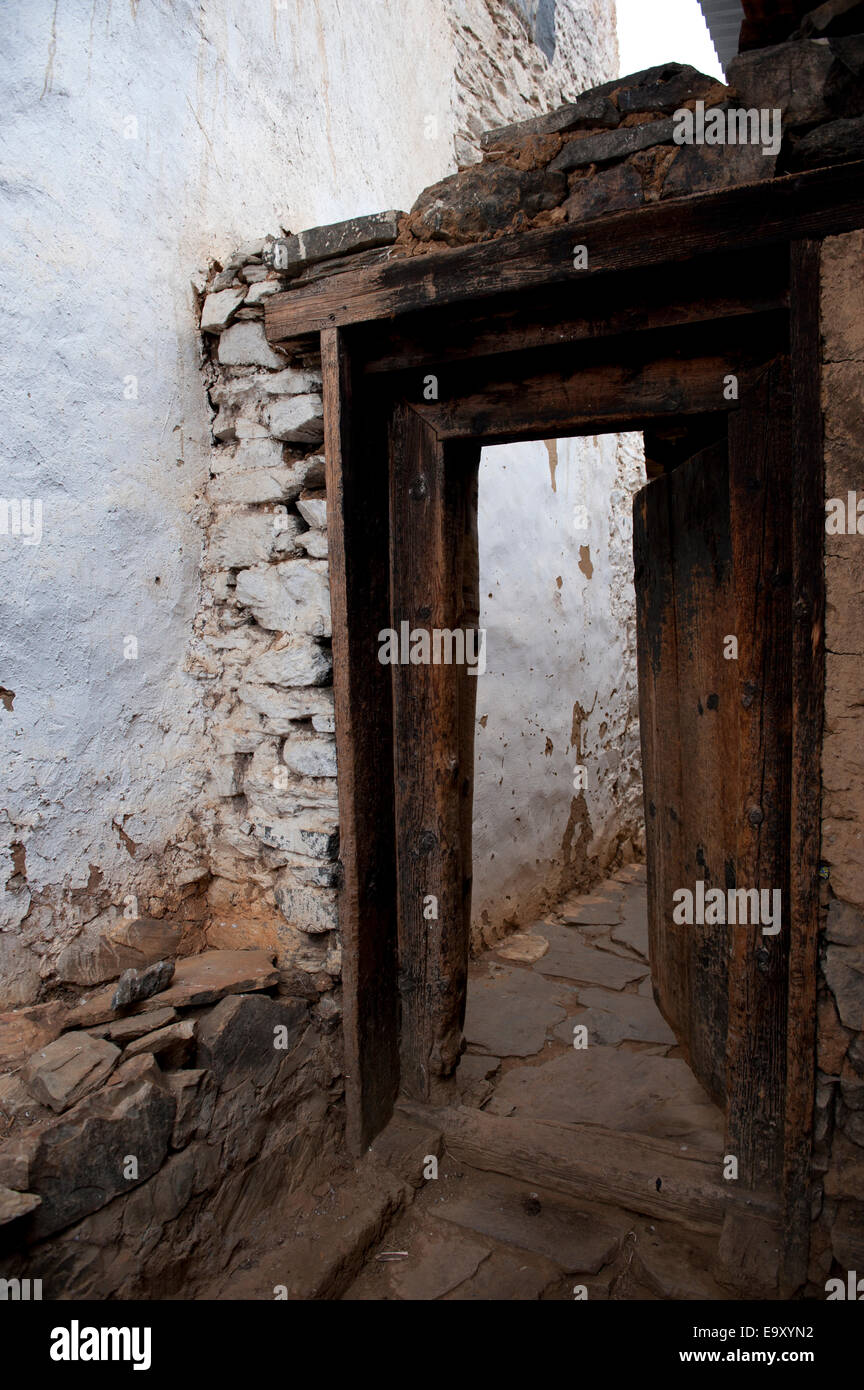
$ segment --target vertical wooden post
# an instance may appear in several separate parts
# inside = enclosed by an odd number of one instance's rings
[[[821,746],[824,711],[824,534],[825,499],[820,351],[820,282],[821,242],[803,241],[791,245],[791,342],[794,424],[789,463],[792,476],[792,737],[790,947],[788,984],[789,1006],[786,1073],[785,1176],[785,1243],[782,1286],[790,1294],[806,1280],[809,1255],[812,1129],[815,1081],[817,950],[819,923],[819,868],[821,841]]]
[[[410,643],[419,659],[393,665],[395,782],[399,931],[399,983],[401,999],[401,1090],[416,1100],[432,1096],[435,1079],[451,1074],[461,1052],[466,990],[470,901],[470,826],[473,767],[473,709],[475,677],[463,665],[430,662],[433,632],[457,632],[477,609],[476,528],[476,446],[446,445],[409,404],[398,405],[391,423],[391,557],[392,623],[404,655],[412,633],[426,632],[429,644],[424,658],[420,637]]]
[[[389,625],[389,531],[386,421],[366,392],[362,403],[354,393],[351,357],[342,330],[326,329],[321,334],[327,498],[342,881],[338,906],[343,950],[343,1008],[348,1146],[359,1154],[389,1119],[398,1090],[398,998],[396,975],[395,847],[393,813],[393,730],[389,670],[377,661],[378,632]]]

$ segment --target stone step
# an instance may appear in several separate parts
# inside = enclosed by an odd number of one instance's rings
[[[198,1295],[200,1299],[227,1301],[252,1299],[299,1301],[338,1300],[358,1274],[373,1246],[381,1240],[410,1197],[410,1189],[396,1174],[387,1172],[378,1163],[361,1161],[352,1172],[337,1174],[331,1184],[323,1184],[321,1194],[297,1193],[268,1214],[267,1227],[270,1243],[266,1246],[256,1231],[250,1232],[249,1245],[255,1254],[227,1272]]]

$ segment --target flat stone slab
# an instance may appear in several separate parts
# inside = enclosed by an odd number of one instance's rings
[[[589,1045],[593,1043],[608,1046],[615,1046],[624,1039],[673,1046],[677,1040],[653,1000],[629,993],[616,993],[595,989],[579,990],[579,1001],[586,1006],[584,1012],[567,1020],[555,1029],[555,1036],[572,1045],[574,1024],[588,1027]]]
[[[675,125],[673,118],[662,118],[638,125],[611,130],[570,141],[550,163],[549,168],[551,172],[564,172],[593,163],[602,163],[614,160],[620,160],[653,146],[672,142]]]
[[[626,1226],[617,1231],[601,1219],[547,1194],[533,1198],[525,1184],[483,1176],[483,1181],[475,1181],[457,1196],[441,1202],[429,1211],[438,1219],[471,1230],[503,1244],[517,1247],[547,1258],[566,1272],[596,1273],[617,1255]]]
[[[42,1199],[37,1194],[21,1192],[0,1186],[0,1226],[27,1215],[41,1205]]]
[[[545,1258],[528,1256],[525,1252],[502,1248],[492,1250],[473,1275],[443,1297],[441,1301],[538,1301],[544,1291],[561,1277],[561,1269]]]
[[[513,1104],[516,1115],[567,1124],[595,1124],[610,1129],[638,1133],[679,1142],[687,1147],[721,1154],[723,1139],[723,1118],[682,1060],[591,1045],[585,1050],[574,1049],[539,1066],[516,1068],[508,1072],[497,1086],[495,1099],[502,1105]]]
[[[400,218],[404,215],[401,211],[391,210],[312,228],[289,237],[276,239],[272,250],[273,263],[276,268],[290,273],[317,262],[389,245],[397,238]]]
[[[113,984],[86,997],[69,1012],[66,1021],[67,1028],[77,1028],[89,1031],[94,1030],[100,1025],[116,1021],[116,1012],[112,1003],[115,988]],[[159,1009],[160,1005],[155,997],[131,1006],[123,1018],[134,1017]]]
[[[577,97],[575,101],[548,113],[506,126],[485,131],[481,136],[481,146],[486,149],[531,137],[601,127],[614,128],[622,118],[617,106],[606,96],[590,92]]]
[[[194,1044],[196,1025],[195,1019],[185,1019],[170,1023],[166,1026],[147,1033],[130,1043],[126,1050],[126,1057],[149,1053],[165,1059],[168,1065],[181,1066],[190,1058]]]
[[[177,1017],[176,1011],[171,1007],[153,1009],[143,1014],[119,1019],[104,1025],[98,1025],[90,1030],[96,1036],[104,1037],[122,1047],[127,1043],[172,1023]]]
[[[610,885],[610,891],[600,891],[590,894],[570,896],[559,905],[557,913],[566,923],[576,925],[593,925],[612,926],[620,922],[622,893],[619,885]]]
[[[544,975],[556,976],[569,980],[616,990],[623,990],[626,985],[642,979],[648,971],[648,966],[596,948],[584,942],[577,927],[549,925],[548,930],[550,949],[547,955],[531,968]]]
[[[514,933],[499,946],[495,947],[495,954],[505,959],[530,964],[543,957],[549,949],[549,942],[544,936],[525,933]]]
[[[649,960],[649,948],[647,900],[646,887],[637,885],[626,890],[622,902],[622,919],[619,925],[613,928],[611,934],[612,940],[626,947],[644,959]]]
[[[494,1093],[491,1099],[483,1108],[485,1112],[505,1118],[515,1113],[515,1106],[511,1101],[501,1100]]]
[[[710,1271],[716,1259],[715,1243],[709,1238],[700,1238],[696,1234],[661,1228],[653,1232],[641,1230],[634,1245],[633,1265],[648,1288],[664,1301],[727,1301],[730,1293],[715,1281]]]
[[[390,1283],[395,1297],[401,1300],[418,1301],[430,1301],[440,1298],[474,1275],[489,1253],[489,1246],[462,1231],[451,1231],[435,1226],[418,1230],[404,1243],[408,1253],[407,1259],[389,1263]],[[385,1250],[393,1247],[385,1245]]]
[[[864,1026],[864,945],[844,946],[831,944],[826,952],[825,975],[836,1002],[842,1025],[855,1031],[861,1031]]]
[[[487,1054],[466,1053],[461,1057],[456,1074],[456,1080],[464,1104],[480,1108],[493,1092],[494,1088],[493,1079],[500,1065],[501,1058]]]
[[[22,1079],[35,1100],[59,1114],[74,1105],[86,1095],[101,1085],[111,1073],[121,1056],[120,1049],[105,1039],[96,1038],[85,1032],[65,1034],[31,1056],[24,1069]]]
[[[487,974],[472,973],[469,982],[465,1029],[467,1042],[500,1058],[508,1056],[525,1057],[534,1055],[542,1049],[548,1029],[566,1016],[560,1001],[562,997],[561,986],[525,970],[492,964]]]
[[[214,950],[178,961],[171,986],[166,990],[140,1003],[132,1005],[130,1012],[135,1014],[165,1007],[188,1007],[216,1002],[228,994],[251,992],[270,988],[278,984],[279,974],[272,964],[271,953],[259,950]],[[114,1011],[111,1005],[114,989],[110,987],[92,996],[69,1015],[70,1021],[78,1022],[82,1028],[113,1020]]]
[[[647,872],[645,864],[632,862],[624,865],[612,875],[612,880],[625,884],[647,884]]]
[[[597,924],[582,922],[576,927],[571,924],[571,929],[578,932],[579,937],[587,944],[607,939],[612,925],[603,923]],[[552,912],[544,921],[543,928],[545,934],[548,926],[569,925],[563,922],[560,913]]]
[[[58,976],[62,981],[91,986],[116,978],[129,969],[141,970],[156,962],[174,956],[184,933],[182,923],[169,919],[136,918],[119,920],[96,940],[85,932],[60,954],[57,964]]]
[[[66,1019],[66,1009],[61,1003],[30,1007],[26,1010],[13,1010],[0,1013],[0,1063],[10,1067],[24,1061],[35,1051],[53,1041],[59,1036]]]
[[[52,1119],[46,1126],[21,1135],[17,1142],[28,1159],[30,1185],[42,1198],[42,1204],[32,1217],[34,1238],[41,1239],[77,1221],[152,1176],[161,1167],[167,1153],[175,1111],[175,1099],[157,1083],[131,1074],[85,1097],[71,1112]],[[138,1160],[137,1178],[125,1176],[125,1158],[132,1153]],[[135,1068],[135,1060],[125,1065]]]

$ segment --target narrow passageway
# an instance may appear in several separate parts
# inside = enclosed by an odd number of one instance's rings
[[[457,1072],[461,1105],[524,1127],[529,1165],[533,1132],[541,1150],[543,1125],[559,1126],[577,1149],[584,1125],[672,1142],[681,1156],[721,1163],[724,1118],[692,1075],[651,996],[644,867],[630,864],[590,894],[571,895],[528,931],[512,935],[471,965],[466,1026],[467,1050]],[[664,1221],[614,1205],[577,1199],[506,1173],[507,1159],[478,1157],[479,1168],[450,1153],[447,1132],[437,1178],[423,1183],[412,1206],[393,1224],[343,1298],[379,1300],[698,1299],[731,1297],[712,1277],[717,1237],[701,1224]],[[659,1189],[663,1182],[663,1149],[656,1150]]]
[[[720,1154],[723,1134],[722,1115],[693,1076],[652,997],[648,958],[647,911],[644,867],[630,865],[589,895],[571,895],[529,932],[512,935],[471,966],[465,1031],[468,1048],[460,1066],[463,1101],[502,1116],[513,1115],[570,1124],[586,1123],[678,1141],[683,1146]]]
[[[645,867],[630,863],[588,894],[571,894],[527,930],[512,934],[471,962],[465,1047],[448,1107],[400,1102],[393,1120],[361,1159],[334,1172],[311,1192],[282,1193],[266,1220],[252,1222],[230,1268],[206,1291],[206,1297],[426,1301],[698,1300],[736,1297],[715,1279],[722,1212],[723,1117],[693,1076],[650,993]]]

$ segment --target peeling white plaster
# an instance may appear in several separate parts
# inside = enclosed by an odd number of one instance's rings
[[[80,926],[135,893],[141,911],[164,912],[207,871],[209,852],[200,816],[208,774],[199,687],[185,667],[200,581],[202,492],[206,481],[211,421],[199,374],[195,290],[203,267],[253,239],[411,203],[422,188],[452,171],[481,128],[544,108],[615,72],[614,23],[598,0],[599,29],[565,20],[552,71],[510,10],[482,0],[339,0],[173,0],[172,4],[29,0],[0,11],[0,100],[4,114],[0,283],[8,317],[0,396],[4,420],[4,496],[41,499],[44,509],[42,544],[24,547],[19,537],[0,537],[0,686],[15,695],[0,708],[7,795],[3,804],[0,1006],[30,1000]],[[13,873],[12,844],[25,856],[24,875]]]

